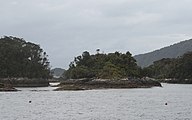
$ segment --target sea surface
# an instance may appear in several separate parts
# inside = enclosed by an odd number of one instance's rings
[[[51,91],[55,88],[51,87],[31,88],[17,88],[23,91],[15,92],[0,92],[0,120],[192,120],[192,85],[170,84],[163,84],[162,83],[163,87],[158,87],[139,89],[105,89],[97,90],[75,91]]]

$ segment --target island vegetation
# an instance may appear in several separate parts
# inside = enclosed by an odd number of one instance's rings
[[[48,82],[47,79],[51,77],[49,63],[47,54],[43,50],[39,45],[30,42],[26,42],[24,39],[10,36],[5,36],[1,38],[0,39],[0,83],[18,85],[18,83],[22,83],[25,86],[31,86],[31,84],[39,86],[38,84],[38,80],[39,80],[41,84],[40,86],[48,86]],[[36,79],[37,80],[32,80],[32,79]]]
[[[64,75],[66,79],[73,79],[88,78],[92,78],[111,79],[119,79],[127,77],[139,77],[140,75],[141,68],[137,66],[136,61],[132,56],[130,52],[125,53],[125,54],[118,52],[106,54],[101,54],[99,53],[91,55],[90,54],[88,51],[86,51],[82,53],[82,55],[75,57],[74,62],[73,60],[69,66],[69,70],[65,71]]]
[[[103,53],[99,53],[99,50],[97,50],[97,53],[92,55],[87,51],[83,52],[82,55],[75,57],[74,62],[73,60],[69,66],[69,69],[64,72],[64,79],[67,79],[66,80],[62,82],[60,86],[61,87],[56,90],[82,90],[93,89],[112,88],[140,88],[147,87],[160,86],[162,85],[158,82],[152,79],[141,78],[142,76],[142,70],[138,65],[137,67],[136,60],[131,56],[133,55],[129,52],[123,53],[118,52],[105,54]]]

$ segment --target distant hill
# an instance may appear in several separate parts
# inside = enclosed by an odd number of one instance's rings
[[[188,39],[190,40],[186,40],[172,45],[167,47],[161,48],[163,49],[155,50],[155,51],[144,54],[142,54],[134,56],[134,57],[137,61],[137,64],[142,67],[146,67],[152,64],[154,63],[152,62],[159,60],[163,58],[175,58],[181,56],[185,53],[191,51],[192,51],[192,39]]]
[[[59,68],[55,68],[51,70],[51,72],[53,76],[53,77],[57,78],[61,77],[65,70],[66,69]]]

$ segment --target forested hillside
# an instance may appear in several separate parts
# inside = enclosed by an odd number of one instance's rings
[[[184,41],[183,41],[179,43],[163,48],[159,50],[154,51],[149,53],[137,55],[133,57],[137,60],[137,64],[142,67],[146,67],[152,64],[154,63],[152,62],[165,58],[176,58],[183,55],[184,54],[188,52],[192,51],[192,39]]]
[[[183,80],[188,79],[192,80],[192,52],[189,52],[185,54],[184,55],[177,58],[165,58],[158,61],[154,62],[154,64],[153,64],[148,67],[143,69],[143,73],[147,76],[159,79],[163,79],[167,78]]]

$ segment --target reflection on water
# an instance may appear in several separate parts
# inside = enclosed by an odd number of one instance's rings
[[[0,92],[0,120],[119,120],[136,120],[140,119],[145,120],[174,120],[188,120],[192,119],[192,85],[163,84],[163,88],[156,87],[147,89],[113,89],[99,90],[77,91],[52,91],[53,87],[37,88],[18,88],[23,91],[17,92]],[[31,103],[28,102],[31,101]],[[167,105],[164,104],[167,103]]]

